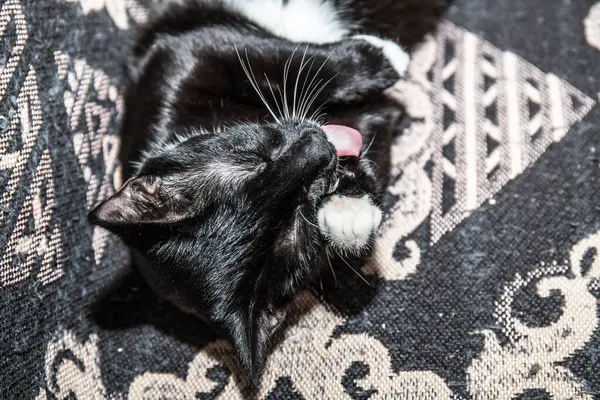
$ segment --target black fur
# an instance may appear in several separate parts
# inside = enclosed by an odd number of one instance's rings
[[[140,271],[155,291],[185,310],[204,317],[224,328],[231,338],[252,384],[259,375],[268,350],[269,339],[282,320],[286,303],[326,265],[325,249],[329,244],[317,227],[317,211],[332,192],[355,197],[366,195],[378,202],[387,179],[390,142],[401,113],[397,105],[390,105],[382,92],[400,78],[380,50],[361,40],[347,40],[327,45],[297,44],[270,34],[250,21],[212,2],[177,2],[165,8],[145,30],[135,47],[134,82],[127,94],[122,156],[128,181],[116,195],[99,205],[90,215],[90,221],[119,235],[134,251]],[[366,157],[339,159],[317,122],[311,119],[283,118],[278,124],[263,104],[241,66],[240,58],[251,67],[260,90],[270,97],[272,88],[280,88],[291,104],[295,79],[326,83],[307,115],[323,104],[324,121],[356,127],[364,136],[364,149],[373,143]],[[284,69],[287,62],[289,81],[285,84]],[[364,10],[360,22],[372,17]],[[367,245],[358,252],[366,255]]]

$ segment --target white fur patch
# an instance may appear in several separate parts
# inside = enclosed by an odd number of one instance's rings
[[[319,211],[318,216],[319,228],[323,235],[332,242],[334,246],[344,251],[348,251],[354,253],[361,253],[369,243],[371,237],[375,234],[379,227],[382,219],[382,211],[372,202],[368,196],[357,198],[335,195],[329,199]]]
[[[250,165],[229,164],[224,162],[216,161],[207,165],[201,175],[203,180],[207,180],[212,183],[218,183],[219,185],[232,186],[239,186],[242,182],[251,177],[256,175],[259,169]]]
[[[287,5],[283,6],[283,0],[222,0],[222,2],[265,29],[276,35],[290,40],[294,42],[303,42],[319,44],[339,42],[350,33],[347,27],[342,21],[338,11],[330,2],[321,0],[289,0]]]
[[[398,44],[392,41],[383,39],[370,35],[355,35],[354,39],[364,40],[376,47],[382,49],[384,54],[398,74],[402,77],[406,72],[410,62],[410,55],[402,49]]]

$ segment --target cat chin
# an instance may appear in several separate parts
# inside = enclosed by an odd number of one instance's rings
[[[323,236],[329,241],[333,248],[347,254],[359,256],[363,254],[368,250],[381,223],[382,217],[382,212],[380,208],[374,204],[372,200],[366,195],[359,198],[340,195],[334,195],[329,198],[321,208],[318,213],[318,218],[319,228]]]

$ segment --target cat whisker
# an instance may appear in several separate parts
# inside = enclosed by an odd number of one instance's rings
[[[299,116],[302,116],[301,111],[301,102],[305,97],[305,90],[310,88],[305,87],[311,75],[312,70],[314,66],[315,59],[315,55],[314,55],[308,60],[307,61],[307,66],[310,60],[310,65],[306,74],[304,80],[301,92],[300,91],[299,102],[299,108],[298,112]]]
[[[321,87],[315,92],[309,100],[306,107],[306,112],[304,116],[305,117],[308,112],[321,93],[328,85],[330,83],[337,77],[336,73],[335,75],[321,85]]]
[[[338,163],[338,171],[346,172],[349,170],[344,166],[342,166],[342,165]]]
[[[370,286],[372,285],[367,281],[365,277],[360,274],[356,269],[351,266],[349,262],[345,260],[338,251],[334,249],[334,250],[342,261],[366,283]]]
[[[312,92],[312,87],[319,74],[324,67],[332,56],[334,51],[333,49],[330,53],[313,76],[307,88],[307,92],[302,100],[300,104],[300,114],[304,120],[305,119],[310,109],[307,105],[306,101],[309,99]],[[322,81],[323,80],[319,80],[316,85]]]
[[[278,84],[276,87],[279,94],[279,96],[281,100],[282,109],[284,109],[284,96],[280,86]],[[285,116],[282,112],[282,119],[285,119]]]
[[[329,251],[329,248],[326,248],[325,250],[329,266],[333,275],[335,283],[335,286],[337,289],[338,285],[338,280],[331,262]]]
[[[326,125],[325,124],[326,122],[325,113],[317,118],[312,119],[313,122],[320,126]]]
[[[318,107],[312,115],[311,114],[310,120],[319,122],[318,121],[323,118],[323,122],[319,124],[322,125],[324,122],[326,114],[325,112],[322,112],[322,110],[325,106],[327,104],[328,100],[326,100],[322,105]]]
[[[292,62],[296,52],[300,46],[299,43],[286,62],[284,66],[283,87],[283,93],[284,95],[283,102],[285,113],[285,117],[290,120],[290,115],[289,108],[287,90],[287,83]]]
[[[377,135],[377,131],[376,129],[373,135],[373,138],[372,138],[370,143],[366,149],[363,153],[359,158],[359,159],[363,159],[367,154],[371,148]]]
[[[296,79],[293,96],[293,100],[292,117],[295,119],[297,115],[296,105],[297,97],[297,93],[299,81],[302,74],[302,72],[305,66],[305,60],[307,52],[309,45],[307,44],[301,61],[299,70]]]
[[[301,115],[303,119],[305,119],[308,113],[308,107],[309,101],[315,91],[319,86],[317,85],[321,84],[322,80],[323,79],[319,79],[313,88],[312,83],[309,86],[307,92],[305,96],[302,100],[301,109]]]
[[[319,228],[316,224],[309,221],[304,215],[301,211],[299,211],[299,215],[304,219],[307,224],[314,227],[318,229]]]
[[[269,86],[270,91],[274,100],[276,106],[282,119],[284,118],[283,112],[279,105],[270,81],[266,74],[266,72],[264,75],[267,82]]]
[[[294,242],[297,246],[299,244],[298,241],[298,221],[297,218],[294,222]]]
[[[247,67],[241,56],[236,46],[234,47],[241,65],[252,86],[261,99],[264,104],[267,108],[269,112],[278,123],[281,123],[280,119],[276,115],[273,111],[271,107],[259,87],[253,72],[252,69],[248,54],[247,49],[245,49],[246,60],[249,61]]]

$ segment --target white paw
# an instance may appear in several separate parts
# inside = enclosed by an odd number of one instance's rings
[[[364,40],[376,47],[382,49],[384,54],[398,74],[402,77],[404,76],[408,68],[410,61],[410,55],[406,52],[396,43],[392,41],[383,39],[370,35],[358,35],[353,38]]]
[[[382,211],[366,196],[358,198],[334,195],[325,203],[319,211],[318,216],[319,227],[321,232],[331,243],[334,247],[357,254],[362,252],[369,243],[371,239],[378,229],[382,219]]]

